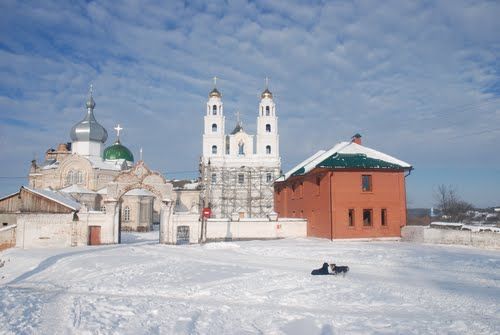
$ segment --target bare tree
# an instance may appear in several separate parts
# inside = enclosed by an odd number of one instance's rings
[[[454,222],[462,222],[467,216],[467,212],[474,208],[471,204],[463,200],[459,197],[455,188],[451,186],[447,186],[443,184],[438,186],[437,190],[435,193],[435,198],[436,202],[435,206],[441,211],[443,220]]]

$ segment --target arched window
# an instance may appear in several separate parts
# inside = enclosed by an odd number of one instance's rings
[[[214,184],[217,182],[217,175],[216,173],[212,173],[211,178],[211,183]]]
[[[242,142],[240,142],[238,146],[238,154],[240,155],[244,155],[244,143]]]
[[[73,182],[73,177],[74,173],[73,170],[70,170],[67,174],[66,176],[65,185],[71,185]]]
[[[266,116],[269,116],[270,114],[270,107],[268,106],[266,106]]]
[[[266,154],[271,154],[271,147],[272,146],[268,145],[266,147]]]
[[[217,106],[215,105],[213,105],[212,109],[212,113],[213,115],[217,115]]]
[[[217,124],[213,123],[215,124],[212,124],[212,132],[217,132]]]
[[[83,173],[82,171],[78,171],[77,174],[77,182],[75,183],[79,184],[83,184]]]
[[[271,125],[270,124],[266,124],[265,129],[266,127],[266,132],[271,132]]]
[[[124,221],[130,221],[130,208],[127,206],[126,206],[123,213]]]
[[[217,154],[217,147],[218,146],[214,145],[212,147],[212,154]]]

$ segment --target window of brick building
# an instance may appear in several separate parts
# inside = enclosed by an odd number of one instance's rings
[[[371,192],[372,190],[372,176],[370,175],[362,175],[362,191],[365,192]]]
[[[355,225],[355,213],[354,209],[349,209],[348,212],[348,223],[349,227],[354,227]]]
[[[385,209],[381,209],[381,225],[383,226],[387,226],[387,209],[383,208]]]
[[[363,209],[363,226],[371,226],[373,225],[372,210],[373,209]]]

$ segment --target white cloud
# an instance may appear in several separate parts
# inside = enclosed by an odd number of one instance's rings
[[[476,157],[491,160],[485,141],[500,141],[500,131],[471,135],[498,124],[499,38],[500,23],[496,18],[500,4],[492,2],[442,2],[426,4],[415,2],[356,2],[298,3],[230,1],[226,3],[138,3],[133,1],[119,4],[94,2],[78,4],[3,2],[0,9],[11,14],[0,25],[0,110],[9,112],[9,117],[35,124],[50,131],[39,134],[36,142],[3,119],[1,142],[6,146],[24,148],[2,152],[17,168],[1,167],[0,174],[28,169],[27,147],[41,154],[48,147],[68,140],[69,127],[83,116],[83,106],[89,83],[94,83],[98,120],[109,129],[118,122],[126,125],[123,141],[135,151],[143,145],[149,165],[161,171],[196,171],[200,153],[204,106],[213,75],[217,75],[224,99],[228,130],[233,125],[235,110],[241,110],[247,130],[254,127],[259,95],[266,76],[271,78],[270,86],[278,104],[281,151],[284,170],[314,151],[361,132],[366,144],[421,166],[456,166],[462,163],[464,151],[474,151]],[[439,129],[449,129],[446,139]],[[423,201],[424,195],[412,197]],[[492,160],[498,166],[500,157]]]

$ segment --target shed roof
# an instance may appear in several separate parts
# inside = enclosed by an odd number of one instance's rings
[[[76,211],[80,209],[81,207],[80,203],[69,197],[61,193],[55,191],[36,189],[23,186],[21,188],[50,200],[58,203],[72,210]]]

